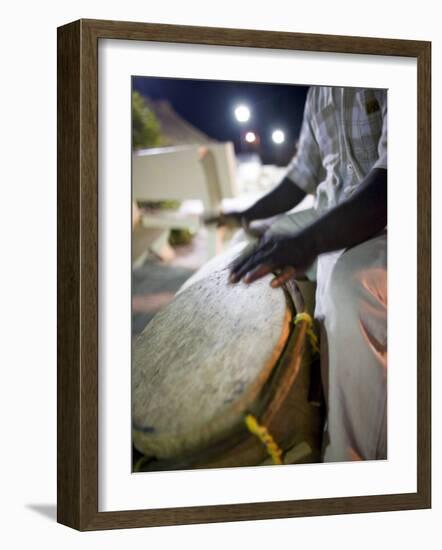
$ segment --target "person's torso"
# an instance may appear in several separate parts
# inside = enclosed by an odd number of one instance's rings
[[[311,123],[315,138],[319,146],[323,170],[323,177],[317,188],[316,203],[318,210],[325,210],[338,204],[350,196],[360,182],[368,173],[378,158],[378,146],[382,131],[383,117],[382,108],[386,101],[386,90],[327,87],[316,87],[311,90],[310,101]]]

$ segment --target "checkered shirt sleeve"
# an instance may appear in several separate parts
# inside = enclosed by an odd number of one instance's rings
[[[302,125],[298,145],[297,153],[289,165],[285,176],[305,192],[309,194],[314,194],[317,186],[321,180],[322,172],[323,171],[320,150],[319,146],[316,140],[312,126],[312,117],[311,115],[313,87],[311,87],[307,95]]]

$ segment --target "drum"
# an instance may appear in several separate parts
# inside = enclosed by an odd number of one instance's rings
[[[318,385],[318,377],[312,377],[312,342],[315,346],[310,317],[305,305],[312,302],[312,291],[308,283],[291,284],[277,290],[270,287],[271,275],[267,276],[250,285],[241,282],[234,285],[228,283],[229,267],[232,260],[243,250],[244,244],[240,243],[227,253],[213,259],[187,281],[171,303],[156,315],[134,343],[132,373],[132,430],[134,447],[142,456],[135,469],[144,471],[173,469],[245,466],[263,464],[319,461],[322,429],[322,408],[316,399],[312,403],[313,385]]]

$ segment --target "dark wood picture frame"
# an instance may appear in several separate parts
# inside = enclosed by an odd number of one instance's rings
[[[79,20],[58,29],[58,297],[58,458],[58,522],[80,530],[90,530],[246,520],[427,508],[431,507],[431,382],[430,359],[431,331],[430,211],[431,199],[431,42],[321,35],[94,20]],[[413,57],[417,59],[418,81],[418,192],[417,196],[418,228],[417,267],[418,271],[417,392],[417,493],[223,505],[107,512],[98,512],[98,165],[98,43],[99,39],[116,39],[245,47]]]

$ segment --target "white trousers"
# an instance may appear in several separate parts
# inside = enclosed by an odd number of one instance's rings
[[[387,235],[385,233],[349,249],[321,255],[307,273],[308,278],[317,280],[315,317],[320,321],[327,340],[328,353],[322,355],[322,373],[327,409],[327,418],[323,449],[323,460],[327,462],[387,459]],[[314,221],[317,215],[315,210],[306,210],[285,215],[275,219],[270,228],[270,233],[279,234],[298,229]]]

